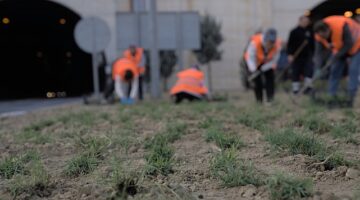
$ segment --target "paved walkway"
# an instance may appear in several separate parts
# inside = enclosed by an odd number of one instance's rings
[[[38,110],[44,108],[54,107],[67,104],[82,103],[82,98],[76,97],[78,98],[74,98],[52,99],[30,99],[22,100],[4,101],[0,101],[0,117],[5,117],[21,115],[26,113],[30,111]]]

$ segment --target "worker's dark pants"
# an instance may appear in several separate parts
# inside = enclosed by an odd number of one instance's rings
[[[264,88],[266,91],[267,99],[268,103],[272,101],[274,97],[275,86],[275,82],[274,69],[273,71],[272,69],[265,72],[264,72],[260,75],[254,80],[254,85],[255,83],[254,90],[257,102],[263,102],[263,92]]]
[[[139,94],[138,93],[139,100],[143,100],[143,83],[144,77],[145,76],[141,75],[139,77],[139,90],[138,88]]]
[[[310,57],[308,58],[300,58],[293,61],[291,68],[292,66],[292,81],[295,82],[300,82],[301,76],[302,76],[305,78],[312,78],[313,74],[313,64]]]
[[[178,92],[175,96],[175,103],[178,104],[182,102],[183,100],[187,100],[191,102],[194,101],[199,101],[202,99],[198,97],[190,94],[189,93],[181,92],[179,94]]]

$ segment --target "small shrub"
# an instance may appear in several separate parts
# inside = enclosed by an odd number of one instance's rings
[[[41,163],[40,161],[35,161],[31,163],[31,164],[29,172],[29,175],[24,175],[16,176],[14,180],[11,183],[10,181],[10,185],[9,189],[14,198],[19,195],[23,193],[26,193],[32,196],[35,195],[39,197],[46,197],[50,196],[51,193],[49,189],[50,189],[50,178],[44,167]]]
[[[206,141],[209,142],[214,142],[222,149],[234,148],[238,149],[244,146],[244,144],[240,137],[236,135],[234,135],[226,134],[220,131],[216,128],[209,128],[211,129],[207,130],[206,137]]]
[[[236,149],[230,149],[222,152],[215,156],[210,165],[212,175],[217,178],[221,180],[223,185],[226,187],[231,187],[242,186],[250,184],[258,186],[263,184],[261,176],[257,171],[252,164],[244,160],[241,160],[236,157]]]
[[[145,158],[147,162],[146,169],[146,173],[152,175],[154,175],[158,173],[165,175],[172,173],[173,160],[173,156],[174,152],[167,144],[163,144],[161,145],[156,145],[152,147],[149,153]]]
[[[271,176],[267,181],[267,185],[270,191],[271,199],[274,200],[287,200],[298,199],[312,196],[313,192],[313,183],[311,179],[299,179],[294,177],[286,176],[282,174],[278,173],[278,174]]]
[[[85,175],[95,170],[99,163],[97,158],[93,155],[89,155],[88,153],[84,153],[70,160],[67,165],[65,170],[65,174],[70,177],[77,177],[81,175]]]
[[[12,178],[14,175],[19,174],[23,174],[26,172],[25,167],[26,164],[31,161],[40,159],[38,154],[37,153],[33,151],[29,151],[29,152],[23,155],[19,156],[15,156],[7,158],[3,161],[0,164],[0,176],[5,178],[8,179]]]

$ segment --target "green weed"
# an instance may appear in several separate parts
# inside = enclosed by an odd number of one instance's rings
[[[40,131],[47,127],[51,126],[56,123],[56,120],[45,120],[35,123],[32,124],[24,128],[24,130],[25,132],[30,131],[30,132],[33,131]]]
[[[14,175],[19,174],[25,174],[26,170],[25,168],[26,164],[30,162],[30,161],[39,160],[40,158],[37,152],[31,151],[28,152],[28,153],[18,156],[14,156],[7,158],[3,161],[0,164],[0,176],[5,178],[8,179],[12,178]]]
[[[315,133],[321,134],[329,132],[332,128],[331,124],[328,121],[324,116],[313,114],[307,114],[297,118],[293,123],[294,126],[301,127],[307,130],[311,131]]]
[[[21,142],[28,142],[38,144],[44,144],[49,143],[52,141],[50,136],[48,135],[42,134],[40,131],[36,130],[32,130],[28,129],[30,130],[26,130],[17,135],[16,134],[16,139]]]
[[[29,175],[24,175],[16,176],[13,181],[10,182],[10,186],[9,189],[14,198],[23,193],[26,193],[32,196],[37,195],[35,196],[42,197],[46,197],[50,196],[51,192],[49,189],[50,187],[50,177],[46,171],[44,167],[40,161],[33,161],[30,166]]]
[[[289,176],[286,176],[282,174],[278,173],[270,177],[267,181],[267,185],[270,191],[271,199],[274,200],[287,200],[298,199],[312,196],[313,192],[313,183],[311,179],[301,179]]]
[[[112,187],[115,189],[116,193],[114,198],[127,199],[129,195],[130,196],[133,196],[137,194],[138,190],[138,185],[141,178],[141,174],[132,170],[128,170],[122,166],[122,164],[118,162],[114,162],[112,169],[113,168],[111,175],[112,183]]]
[[[84,153],[70,160],[67,165],[65,171],[64,171],[67,176],[72,177],[77,177],[79,176],[88,174],[95,170],[99,163],[98,159],[93,155],[91,155],[87,153]]]
[[[259,172],[255,169],[253,165],[244,160],[238,159],[236,156],[236,149],[229,149],[222,152],[215,156],[211,163],[210,167],[212,175],[222,181],[222,185],[226,187],[231,187],[242,186],[250,184],[258,186],[263,184],[262,178]]]
[[[336,123],[331,130],[330,133],[334,138],[343,138],[347,139],[351,138],[354,134],[356,134],[358,129],[357,126],[356,122],[353,120],[345,120],[342,122]]]
[[[100,158],[102,153],[106,148],[109,141],[103,138],[94,137],[90,137],[86,138],[79,137],[78,143],[81,148],[85,151],[85,153],[93,156],[97,158]]]
[[[182,123],[170,123],[167,127],[166,131],[162,133],[160,133],[156,135],[152,138],[147,138],[145,141],[145,148],[147,149],[151,148],[155,146],[162,146],[167,144],[168,143],[172,143],[179,139],[185,134],[186,134],[187,125]]]
[[[149,153],[145,158],[147,162],[146,169],[146,173],[152,175],[159,173],[165,175],[167,175],[173,172],[172,168],[173,166],[173,161],[174,163],[173,156],[174,152],[172,148],[170,148],[167,144],[164,144],[160,145],[156,145],[152,147]]]
[[[207,130],[206,137],[206,141],[209,142],[214,142],[222,149],[234,148],[238,149],[244,146],[244,144],[240,137],[236,135],[226,134],[221,131],[217,128],[211,128]]]

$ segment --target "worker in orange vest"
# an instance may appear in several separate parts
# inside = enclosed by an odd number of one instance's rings
[[[145,66],[146,62],[144,54],[144,49],[139,47],[137,47],[134,45],[130,45],[128,49],[125,51],[124,52],[124,57],[129,59],[133,61],[137,67],[139,75],[139,99],[142,100],[143,98],[143,78],[145,74]]]
[[[254,80],[254,89],[256,100],[261,103],[263,102],[263,90],[266,89],[267,101],[272,102],[274,97],[275,87],[275,78],[274,71],[278,62],[280,55],[281,45],[281,41],[277,37],[277,32],[274,28],[270,28],[263,33],[254,35],[251,40],[246,50],[244,58],[245,58],[246,64],[250,73],[261,72]],[[265,82],[262,81],[264,76]]]
[[[115,89],[115,91],[117,95],[120,99],[122,104],[133,104],[135,101],[137,95],[138,89],[138,82],[139,72],[137,66],[134,62],[126,58],[121,58],[114,63],[113,70],[113,77]],[[128,84],[129,88],[131,88],[130,93],[126,95],[124,94],[123,89],[124,84]]]
[[[176,104],[180,103],[184,100],[194,101],[197,100],[202,100],[207,99],[208,94],[208,90],[206,86],[204,84],[204,74],[200,69],[198,65],[194,65],[194,66],[188,69],[186,69],[182,71],[177,74],[178,80],[175,85],[171,90],[170,93],[172,97],[173,97]]]
[[[320,66],[324,63],[322,53],[327,50],[331,50],[332,52],[330,63],[332,63],[330,70],[329,84],[328,91],[331,97],[333,97],[336,104],[336,96],[339,83],[342,76],[348,60],[350,60],[349,69],[348,94],[348,106],[352,108],[357,91],[359,82],[358,78],[360,67],[360,25],[355,21],[349,18],[342,16],[330,16],[316,23],[314,29],[316,42],[315,55],[315,65],[316,69],[315,76],[321,76]]]

